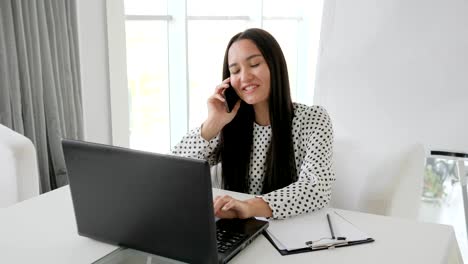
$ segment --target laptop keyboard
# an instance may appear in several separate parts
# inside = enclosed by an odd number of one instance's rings
[[[231,248],[236,245],[244,239],[247,235],[245,234],[228,231],[223,229],[217,228],[216,232],[217,234],[217,246],[218,252],[223,253],[227,251]]]

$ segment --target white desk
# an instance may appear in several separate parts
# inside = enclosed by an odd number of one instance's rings
[[[376,241],[372,243],[354,246],[287,256],[281,256],[265,237],[261,236],[235,257],[230,263],[342,263],[427,263],[463,263],[452,226],[423,223],[375,215],[339,210],[348,219],[373,237]],[[76,226],[69,188],[65,187],[4,209],[0,209],[0,263],[61,263],[74,264],[91,263],[116,249],[117,247],[79,236],[76,231]],[[243,194],[227,192],[214,189],[215,194],[228,193],[239,198],[245,198],[250,196]]]

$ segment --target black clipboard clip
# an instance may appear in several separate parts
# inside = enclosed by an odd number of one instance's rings
[[[314,245],[313,241],[309,241],[305,242],[306,246],[310,248],[311,250],[326,249],[334,249],[337,247],[348,245],[349,242],[348,242],[345,237],[344,239],[338,239],[332,242],[318,245]]]

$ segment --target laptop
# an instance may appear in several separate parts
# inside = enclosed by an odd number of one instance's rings
[[[169,155],[159,154],[87,142],[63,139],[62,143],[68,174],[71,193],[79,235],[116,245],[135,249],[188,263],[226,263],[267,228],[268,222],[255,219],[221,219],[217,221],[214,215],[212,189],[209,165],[206,161]]]

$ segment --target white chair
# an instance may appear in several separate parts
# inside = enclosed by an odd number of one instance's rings
[[[418,216],[423,183],[425,159],[425,151],[422,145],[417,144],[403,148],[395,148],[390,151],[389,145],[379,149],[378,145],[348,140],[335,140],[334,151],[334,167],[336,174],[336,181],[333,188],[331,204],[333,207],[377,214],[414,219]],[[385,153],[380,150],[385,148]]]
[[[39,195],[39,178],[37,158],[35,147],[29,139],[22,135],[0,124],[0,205],[0,209],[35,196]]]

